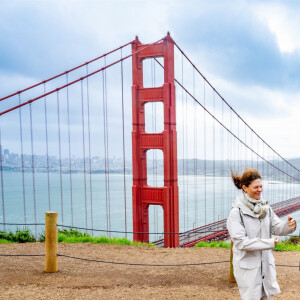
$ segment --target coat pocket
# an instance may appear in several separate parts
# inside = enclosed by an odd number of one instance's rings
[[[252,269],[259,268],[261,265],[261,260],[255,259],[250,259],[252,260],[248,259],[250,260],[243,260],[239,262],[239,267],[242,269]]]

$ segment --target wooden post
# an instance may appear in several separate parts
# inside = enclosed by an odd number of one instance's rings
[[[236,282],[234,275],[232,260],[233,260],[233,249],[232,251],[233,246],[233,242],[231,241],[230,259],[230,273],[229,282],[234,283]]]
[[[58,259],[57,255],[58,249],[57,226],[57,212],[46,212],[45,215],[45,272],[57,272],[58,270]]]

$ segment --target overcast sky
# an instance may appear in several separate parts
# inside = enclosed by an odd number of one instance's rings
[[[286,158],[300,157],[300,39],[299,35],[300,21],[300,3],[296,1],[229,1],[177,0],[163,1],[147,0],[96,1],[86,0],[28,1],[0,0],[0,97],[24,88],[29,85],[71,68],[134,39],[137,34],[143,43],[153,42],[163,37],[169,31],[174,39],[195,63],[200,70],[234,109],[277,151]]]

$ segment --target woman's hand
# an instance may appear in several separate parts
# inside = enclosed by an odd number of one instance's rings
[[[278,242],[278,238],[277,235],[274,239],[274,246],[275,244],[275,247]]]
[[[288,215],[289,227],[290,227],[294,229],[296,229],[297,223],[296,225],[296,221],[289,216]]]

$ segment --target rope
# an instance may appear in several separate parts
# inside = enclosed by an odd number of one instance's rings
[[[176,264],[149,264],[135,263],[117,262],[100,260],[85,258],[83,258],[72,256],[61,254],[57,254],[57,256],[62,257],[85,261],[103,263],[108,264],[121,265],[134,266],[155,267],[180,267],[191,266],[210,265],[215,264],[226,263],[231,262],[228,260],[221,261],[205,262],[196,263]],[[45,257],[45,254],[0,254],[1,257]],[[287,267],[294,267],[298,268],[300,266],[294,265],[285,265],[277,264],[274,266]]]
[[[45,223],[23,223],[25,224],[21,223],[10,223],[0,222],[1,225],[5,224],[11,226],[30,226],[39,225],[37,226],[41,225],[45,225]]]
[[[86,261],[103,263],[110,264],[120,265],[137,266],[157,267],[176,267],[191,266],[208,265],[213,264],[226,263],[230,261],[228,260],[224,261],[206,262],[197,263],[177,264],[149,264],[135,263],[117,262],[100,260],[84,258],[82,258],[66,255],[60,254],[56,254],[61,257],[65,257],[73,259],[81,260]]]
[[[32,257],[34,256],[39,257],[43,257],[46,255],[44,254],[0,254],[1,257]]]

